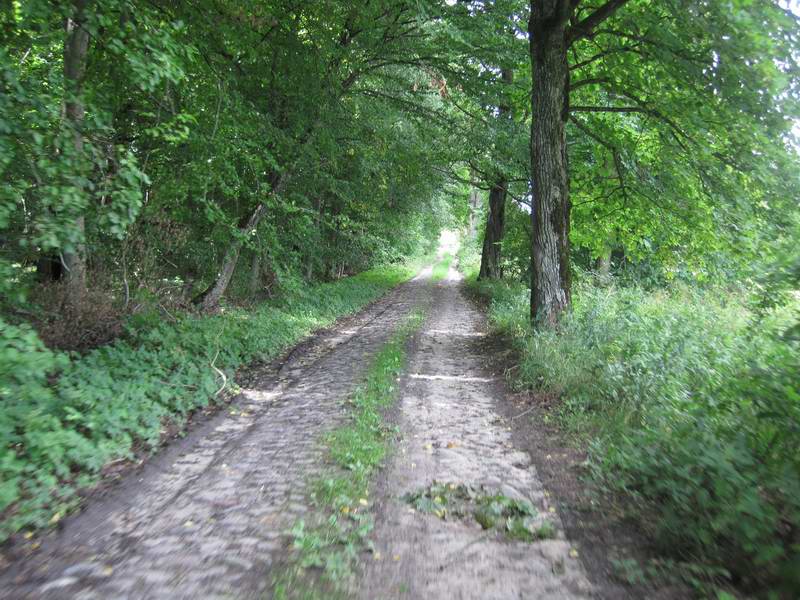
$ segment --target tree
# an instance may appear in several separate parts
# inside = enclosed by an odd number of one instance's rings
[[[83,91],[83,80],[85,75],[89,36],[86,19],[87,0],[72,0],[73,13],[66,19],[66,38],[64,44],[64,83],[65,93],[64,110],[65,118],[74,135],[74,149],[79,161],[83,150],[83,137],[82,128],[85,110],[81,96]],[[86,248],[83,239],[85,235],[85,217],[81,214],[76,217],[74,228],[79,240],[70,251],[63,254],[63,265],[66,271],[67,301],[74,308],[82,303],[86,290]],[[85,182],[78,182],[82,187]]]
[[[509,178],[501,173],[493,183],[489,192],[487,221],[484,236],[479,274],[479,279],[498,279],[502,275],[500,262],[501,254],[501,245],[504,233],[505,213],[505,205]],[[513,69],[504,67],[501,72],[501,79],[505,85],[513,84]],[[500,119],[510,116],[511,109],[507,100],[499,106],[498,115]]]
[[[566,124],[569,118],[569,74],[568,51],[571,44],[577,39],[588,35],[628,0],[610,0],[581,20],[573,19],[580,3],[573,0],[531,0],[531,12],[529,28],[531,61],[533,73],[531,146],[532,240],[531,316],[533,320],[551,326],[556,324],[561,313],[570,305],[571,288],[569,228],[570,224],[569,176],[567,155]]]
[[[741,219],[746,210],[752,214],[764,197],[780,199],[779,189],[786,182],[786,141],[791,125],[791,115],[796,113],[796,53],[793,48],[797,20],[774,3],[742,3],[732,14],[728,3],[711,1],[699,4],[677,0],[663,4],[639,0],[610,0],[599,5],[579,1],[533,0],[529,25],[530,53],[533,77],[531,140],[532,244],[531,318],[552,327],[570,303],[571,176],[596,190],[589,213],[596,219],[602,213],[615,214],[613,226],[595,221],[583,224],[579,237],[591,243],[599,257],[610,240],[640,241],[652,250],[654,234],[662,238],[659,249],[667,252],[682,244],[716,245],[712,231],[723,225],[720,216]],[[581,163],[567,161],[567,130],[579,143]],[[689,237],[674,234],[683,227],[693,233]],[[741,227],[730,238],[742,241]],[[670,235],[670,225],[681,223]],[[737,129],[727,126],[736,119]]]

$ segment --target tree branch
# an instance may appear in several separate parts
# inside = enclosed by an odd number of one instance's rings
[[[587,17],[570,27],[567,33],[567,42],[570,44],[584,37],[590,36],[594,28],[607,19],[618,9],[628,2],[628,0],[609,0],[597,9]]]

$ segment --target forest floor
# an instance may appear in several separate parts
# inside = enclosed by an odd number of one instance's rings
[[[457,271],[451,266],[441,282],[431,278],[431,267],[355,315],[310,338],[279,361],[251,368],[234,402],[92,500],[81,513],[64,520],[57,531],[42,537],[36,552],[19,552],[0,575],[3,598],[262,598],[270,596],[271,569],[285,560],[291,545],[290,527],[313,510],[306,492],[308,480],[326,471],[324,436],[348,419],[346,400],[358,384],[372,357],[416,308],[425,308],[428,317],[409,345],[408,367],[401,379],[398,402],[386,417],[397,425],[398,438],[371,494],[373,552],[365,552],[355,588],[361,598],[548,598],[627,597],[630,591],[609,581],[601,559],[567,539],[558,501],[544,486],[529,452],[548,453],[545,436],[531,446],[523,442],[538,435],[530,414],[518,414],[501,372],[487,357],[487,335],[484,315],[464,294]]]

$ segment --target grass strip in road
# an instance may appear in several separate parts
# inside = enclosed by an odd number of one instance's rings
[[[348,400],[351,410],[350,422],[332,432],[326,438],[330,460],[335,466],[335,474],[322,475],[310,483],[311,495],[317,511],[307,520],[299,520],[292,529],[293,551],[287,563],[273,581],[274,599],[315,599],[345,597],[359,553],[370,547],[367,537],[374,525],[370,511],[369,487],[373,476],[386,456],[394,429],[386,423],[384,414],[397,398],[399,376],[406,366],[406,342],[421,325],[425,314],[417,309],[378,352],[363,381]]]
[[[446,277],[448,273],[454,257],[453,254],[447,253],[443,257],[434,267],[432,271],[431,277],[434,282],[438,282]]]

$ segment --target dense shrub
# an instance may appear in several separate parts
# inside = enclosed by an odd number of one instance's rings
[[[229,380],[238,367],[258,359],[268,359],[316,328],[329,324],[340,315],[354,312],[409,276],[412,270],[399,266],[372,270],[340,281],[295,289],[291,294],[250,311],[230,310],[213,317],[179,316],[177,322],[164,322],[158,314],[140,315],[130,321],[125,335],[114,343],[80,357],[47,350],[31,328],[0,322],[0,516],[0,540],[21,528],[45,526],[58,520],[77,500],[76,490],[94,481],[103,466],[113,459],[131,457],[135,443],[153,449],[162,437],[166,423],[183,420],[191,410],[210,404],[222,383],[215,368],[227,373]]]
[[[776,308],[755,319],[743,297],[720,291],[700,291],[684,288],[647,292],[637,288],[598,287],[585,283],[576,287],[574,310],[566,317],[560,330],[532,334],[528,324],[529,291],[521,285],[477,283],[477,289],[491,298],[490,317],[495,327],[512,337],[520,353],[519,383],[532,388],[560,394],[562,423],[586,434],[591,440],[590,462],[594,475],[613,489],[622,490],[637,500],[646,523],[663,549],[689,561],[723,567],[743,585],[762,588],[767,584],[788,589],[800,587],[800,354],[797,341],[787,334],[796,316],[791,307]]]

